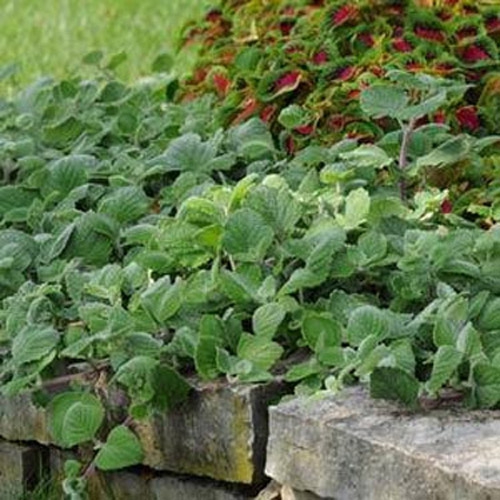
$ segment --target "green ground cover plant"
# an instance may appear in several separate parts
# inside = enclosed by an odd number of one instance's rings
[[[285,380],[296,394],[332,393],[358,381],[368,385],[373,396],[400,400],[413,409],[436,407],[452,399],[474,408],[496,408],[500,402],[500,243],[498,191],[500,144],[487,120],[494,99],[468,102],[484,85],[460,74],[444,76],[394,67],[390,64],[360,89],[355,112],[373,134],[300,134],[305,140],[291,149],[288,137],[295,138],[303,116],[310,112],[300,99],[272,100],[276,119],[247,115],[229,121],[220,107],[225,82],[212,94],[160,74],[132,87],[119,81],[108,67],[97,79],[41,80],[0,103],[0,390],[6,397],[31,389],[37,402],[49,408],[52,438],[63,447],[79,446],[93,458],[67,462],[64,491],[74,499],[83,497],[86,479],[96,469],[105,471],[139,463],[143,453],[134,431],[134,421],[171,408],[190,394],[195,379],[211,380],[223,377],[230,383]],[[478,127],[433,119],[441,111],[456,113],[473,105]],[[201,26],[222,22],[219,11],[210,11]],[[321,2],[310,2],[317,16],[322,12]],[[239,2],[257,8],[258,2]],[[213,32],[215,46],[221,31]]]

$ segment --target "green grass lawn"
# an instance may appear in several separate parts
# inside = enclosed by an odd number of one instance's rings
[[[213,4],[213,0],[27,0],[0,0],[0,69],[11,63],[18,63],[20,68],[15,78],[10,80],[9,85],[19,86],[27,83],[42,75],[64,77],[77,71],[81,74],[81,60],[86,53],[98,49],[102,50],[109,56],[124,50],[128,57],[117,72],[120,77],[130,81],[148,73],[153,59],[159,52],[172,50],[181,24],[200,15],[207,6]]]

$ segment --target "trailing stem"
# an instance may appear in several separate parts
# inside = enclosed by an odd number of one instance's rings
[[[416,125],[416,119],[411,119],[407,126],[402,125],[402,129],[403,133],[402,140],[399,157],[398,166],[400,174],[399,188],[400,192],[400,196],[403,201],[406,199],[406,186],[405,171],[407,167],[408,161],[408,151],[412,135]]]

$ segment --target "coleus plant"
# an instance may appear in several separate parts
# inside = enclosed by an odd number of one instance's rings
[[[453,1],[433,2],[359,0],[354,2],[302,0],[279,2],[225,0],[207,14],[203,22],[185,28],[185,43],[199,43],[201,54],[197,69],[182,89],[183,99],[213,91],[221,103],[220,118],[224,123],[237,123],[251,116],[260,116],[277,133],[281,131],[281,139],[291,152],[313,141],[327,144],[346,136],[372,140],[392,129],[385,120],[368,121],[359,106],[359,93],[367,86],[377,81],[390,70],[397,69],[457,79],[476,86],[460,99],[449,101],[426,120],[450,124],[454,131],[481,135],[498,132],[498,125],[492,118],[498,114],[498,96],[495,73],[499,65],[500,13],[488,2]],[[301,121],[287,128],[279,121],[280,111],[291,103],[302,110]]]

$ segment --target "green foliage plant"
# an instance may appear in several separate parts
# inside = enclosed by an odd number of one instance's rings
[[[347,133],[339,140],[305,142],[293,155],[280,127],[290,131],[307,110],[300,100],[281,109],[275,123],[250,115],[229,123],[216,111],[221,101],[214,94],[176,102],[176,82],[161,76],[135,86],[126,86],[106,70],[98,80],[39,81],[0,105],[0,392],[7,398],[27,390],[49,411],[51,436],[59,446],[78,451],[78,459],[66,463],[64,490],[74,500],[84,498],[86,482],[91,474],[141,463],[144,453],[134,431],[137,421],[170,409],[187,397],[198,381],[224,380],[228,383],[263,383],[279,379],[291,383],[296,394],[336,393],[350,383],[365,383],[373,396],[400,400],[412,409],[461,402],[473,408],[496,408],[500,403],[500,237],[496,176],[500,167],[497,136],[471,134],[428,119],[441,109],[455,106],[473,88],[464,80],[392,69],[363,88],[359,96],[359,119],[378,131],[370,140]],[[465,164],[467,181],[481,187],[470,198],[456,181],[445,187],[434,180]],[[296,82],[291,80],[271,100],[282,98]]]

